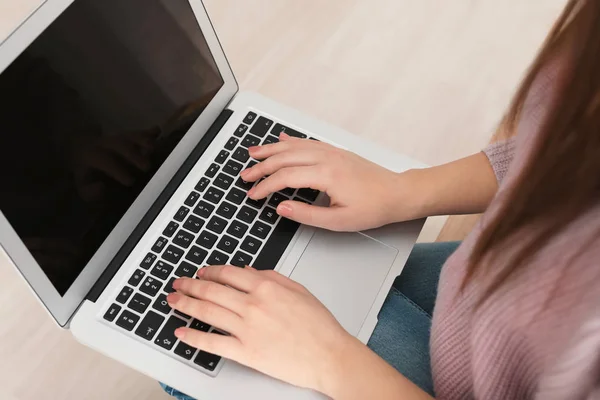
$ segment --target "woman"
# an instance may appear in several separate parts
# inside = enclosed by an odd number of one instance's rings
[[[443,166],[394,174],[352,154],[321,143],[291,139],[283,134],[280,143],[250,149],[252,157],[264,161],[243,173],[244,179],[254,181],[270,176],[248,193],[255,200],[286,187],[311,187],[328,193],[332,206],[322,208],[286,201],[277,208],[280,215],[311,225],[339,231],[362,230],[400,221],[442,214],[486,213],[476,228],[445,263],[437,286],[439,267],[456,247],[448,244],[417,247],[385,303],[368,348],[346,333],[331,315],[304,287],[276,273],[229,267],[208,267],[199,271],[200,280],[182,279],[173,284],[177,291],[168,297],[172,307],[232,333],[227,337],[180,328],[176,333],[183,342],[237,361],[289,383],[318,391],[336,399],[424,399],[436,394],[439,399],[591,399],[600,396],[600,158],[600,0],[570,0],[513,102],[500,131],[506,138],[478,154]]]

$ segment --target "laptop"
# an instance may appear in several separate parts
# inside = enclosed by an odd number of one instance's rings
[[[303,284],[329,308],[345,329],[366,343],[376,326],[377,315],[393,282],[401,272],[424,222],[414,221],[359,233],[336,233],[300,225],[277,215],[275,207],[288,198],[326,207],[327,196],[309,188],[289,188],[256,202],[245,196],[252,184],[241,180],[238,173],[256,162],[248,156],[248,146],[277,142],[281,132],[308,140],[319,140],[354,152],[397,172],[423,165],[254,93],[240,91],[201,0],[47,0],[0,45],[0,189],[0,245],[56,324],[70,330],[79,342],[198,399],[321,399],[320,394],[288,385],[221,357],[184,346],[173,334],[182,325],[212,333],[213,327],[170,309],[165,299],[177,277],[193,277],[202,266],[227,264],[272,269]]]

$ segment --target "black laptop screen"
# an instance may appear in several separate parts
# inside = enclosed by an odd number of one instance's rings
[[[122,216],[183,136],[224,83],[191,8],[187,0],[77,0],[47,29],[0,76],[0,208],[61,295],[65,293]]]

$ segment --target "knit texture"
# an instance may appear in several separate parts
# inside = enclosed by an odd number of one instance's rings
[[[474,230],[447,262],[442,270],[433,320],[431,339],[432,370],[437,399],[483,399],[487,400],[540,399],[549,400],[600,399],[600,203],[566,226],[529,260],[527,268],[505,284],[478,308],[477,304],[494,274],[508,264],[510,260],[534,235],[537,226],[527,226],[520,230],[495,258],[486,262],[487,277],[468,284],[464,291],[460,290],[466,271],[467,261],[482,230],[495,215],[528,159],[554,95],[555,82],[565,70],[563,63],[554,60],[536,79],[526,102],[515,138],[505,142],[494,144],[484,150],[492,165],[500,184],[498,194]]]

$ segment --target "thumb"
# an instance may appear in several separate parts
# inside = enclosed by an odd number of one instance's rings
[[[347,209],[335,206],[331,207],[325,207],[310,205],[302,202],[294,201],[283,201],[277,208],[277,213],[283,217],[290,219],[303,224],[335,231],[343,231],[347,221]]]

